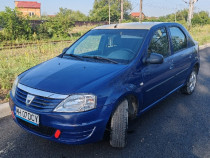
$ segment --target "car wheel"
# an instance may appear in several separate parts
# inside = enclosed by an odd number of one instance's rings
[[[195,89],[197,81],[197,72],[195,68],[190,75],[189,79],[188,79],[187,83],[181,90],[182,93],[187,94],[189,95],[193,93]]]
[[[127,141],[127,137],[128,121],[128,102],[127,100],[123,100],[119,105],[113,115],[111,119],[111,124],[110,141],[110,145],[113,147],[122,148],[126,146]]]

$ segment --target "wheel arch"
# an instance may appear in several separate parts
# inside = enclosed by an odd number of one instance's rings
[[[199,64],[198,62],[194,64],[193,68],[195,68],[198,75],[200,67],[200,62]]]
[[[129,119],[133,119],[137,117],[138,115],[140,104],[139,99],[137,94],[133,92],[128,92],[124,94],[119,97],[115,102],[113,106],[113,108],[108,122],[107,123],[106,128],[109,132],[110,128],[111,119],[119,104],[125,99],[129,100],[128,101],[128,105],[129,109],[128,114],[129,112]]]
[[[139,109],[139,99],[137,94],[133,92],[128,92],[124,94],[119,97],[116,101],[114,105],[114,110],[113,108],[112,113],[114,113],[119,104],[125,99],[128,101],[129,113],[129,118],[133,118],[132,119],[136,117],[138,113]]]

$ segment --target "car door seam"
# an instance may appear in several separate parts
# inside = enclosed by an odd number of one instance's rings
[[[173,76],[165,80],[157,85],[156,85],[151,88],[145,91],[148,92],[161,85],[174,78],[176,76]]]
[[[189,69],[190,68],[185,68],[185,69],[177,73],[175,76],[177,76]]]

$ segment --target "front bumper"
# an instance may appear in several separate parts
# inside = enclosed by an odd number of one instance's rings
[[[103,137],[106,127],[108,121],[112,110],[111,106],[102,106],[90,111],[78,113],[67,113],[45,112],[41,111],[43,110],[38,110],[20,103],[10,94],[11,98],[9,103],[12,112],[14,112],[15,105],[16,106],[33,113],[38,114],[40,119],[39,126],[36,126],[22,120],[21,118],[13,117],[15,122],[21,127],[26,130],[34,134],[50,140],[51,140],[67,144],[81,144],[92,143],[103,139]],[[61,130],[61,134],[59,138],[55,138],[54,134],[57,129]]]

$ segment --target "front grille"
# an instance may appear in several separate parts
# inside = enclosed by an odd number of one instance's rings
[[[44,109],[51,109],[56,107],[54,106],[56,106],[63,100],[61,99],[56,99],[48,98],[40,96],[35,96],[35,97],[31,104],[29,105],[35,107],[35,108]],[[16,93],[16,97],[17,101],[18,101],[23,104],[27,103],[26,102],[26,98],[29,93],[17,87]]]
[[[17,118],[16,118],[19,124],[26,128],[30,129],[32,131],[42,135],[50,137],[51,136],[55,133],[55,129],[50,127],[42,126],[43,125],[36,126],[27,122],[21,119]]]

